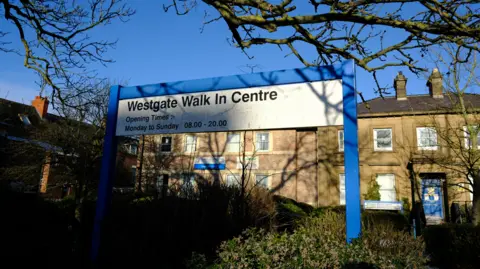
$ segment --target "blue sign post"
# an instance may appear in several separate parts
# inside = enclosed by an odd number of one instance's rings
[[[246,91],[252,88],[258,87],[308,83],[335,80],[341,80],[343,95],[344,153],[345,159],[346,187],[346,203],[347,243],[358,237],[361,233],[359,174],[359,163],[357,121],[357,105],[355,87],[355,67],[353,61],[346,61],[337,65],[294,69],[215,78],[129,87],[115,86],[111,88],[108,110],[106,130],[102,161],[102,167],[98,195],[92,242],[91,257],[93,261],[97,261],[100,248],[102,225],[111,201],[117,146],[117,121],[119,109],[119,102],[130,99],[180,95],[181,94],[205,93],[200,102],[208,102],[208,92],[237,89],[232,96],[233,103],[239,102],[241,94],[238,89]],[[139,109],[152,108],[156,105],[172,106],[177,104],[175,99],[165,101],[153,101],[142,103],[137,107],[138,101],[130,106]],[[278,93],[259,91],[259,95],[249,95],[241,99],[259,96],[269,97],[272,101],[278,99]],[[180,126],[173,124],[159,126],[160,130],[166,128],[171,133]],[[191,128],[202,122],[188,122],[182,127]],[[323,102],[329,101],[323,96],[317,96]],[[316,91],[310,86],[311,92]],[[301,127],[313,127],[311,126],[297,126]]]

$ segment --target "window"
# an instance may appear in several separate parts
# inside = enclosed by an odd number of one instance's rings
[[[229,186],[235,186],[240,185],[240,183],[241,179],[239,174],[227,174],[226,179],[226,185]]]
[[[31,125],[31,123],[28,116],[29,115],[21,114],[19,116],[22,121],[25,125]]]
[[[134,184],[136,183],[136,166],[132,166],[131,169],[131,183]]]
[[[166,136],[161,138],[160,151],[161,152],[171,152],[172,148],[172,137],[168,136]]]
[[[128,151],[129,153],[133,155],[136,155],[137,154],[138,146],[133,144],[131,144],[130,146],[129,144]]]
[[[344,130],[338,130],[338,146],[339,152],[343,152],[344,150]]]
[[[384,128],[386,129],[374,129],[374,150],[377,151],[391,151],[392,149],[392,129],[388,128]]]
[[[227,152],[238,152],[240,149],[240,134],[238,133],[230,133],[232,134],[227,134],[227,143],[226,148]]]
[[[344,205],[346,204],[345,187],[345,174],[339,174],[339,183],[340,201],[340,205]]]
[[[421,150],[437,150],[438,147],[437,142],[437,136],[436,131],[434,128],[428,127],[417,127],[417,141],[418,149]]]
[[[196,148],[197,137],[192,135],[186,135],[185,138],[185,152],[195,152]]]
[[[264,174],[256,174],[256,186],[263,187],[261,188],[269,189],[269,176]]]
[[[377,174],[376,180],[380,187],[379,193],[380,192],[381,201],[396,201],[395,180],[395,175],[393,174]]]
[[[257,133],[256,136],[256,150],[259,151],[268,151],[269,149],[269,133],[267,132],[263,132],[261,133]]]
[[[472,142],[470,138],[470,134],[468,131],[468,127],[466,126],[463,127],[465,134],[465,148],[470,149],[472,146]],[[475,132],[477,132],[477,148],[480,149],[480,132],[478,131],[478,127],[474,126],[471,127],[473,127]]]

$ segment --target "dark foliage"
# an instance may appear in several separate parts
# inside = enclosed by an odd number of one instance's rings
[[[72,218],[54,204],[43,200],[34,194],[14,193],[2,186],[0,189],[0,212],[2,221],[0,223],[0,250],[1,248],[0,256],[2,263],[5,267],[26,268],[30,266],[45,268],[63,268],[68,264],[68,268],[77,268],[74,262],[73,247]]]
[[[184,262],[194,251],[204,253],[211,257],[221,242],[238,235],[248,227],[261,227],[267,229],[271,229],[274,206],[262,199],[258,199],[253,195],[248,198],[250,212],[246,214],[240,214],[236,205],[241,203],[238,190],[228,187],[211,185],[204,186],[196,199],[186,199],[176,196],[170,196],[160,199],[152,197],[143,197],[131,200],[132,197],[117,197],[112,205],[111,211],[107,219],[104,233],[100,264],[106,268],[123,267],[127,265],[142,266],[148,266],[153,265],[158,268],[181,268],[185,266]]]
[[[424,232],[424,239],[426,243],[427,252],[431,257],[432,264],[441,268],[479,268],[480,264],[480,227],[476,227],[470,224],[456,225],[451,224],[449,225],[439,225],[427,227]]]

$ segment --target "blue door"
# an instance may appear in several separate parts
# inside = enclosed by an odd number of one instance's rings
[[[441,179],[422,179],[422,198],[425,215],[428,220],[437,220],[439,221],[443,219],[443,203],[441,185]]]

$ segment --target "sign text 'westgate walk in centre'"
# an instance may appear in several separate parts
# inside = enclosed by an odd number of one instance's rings
[[[122,100],[119,103],[117,126],[117,135],[130,135],[162,133],[195,132],[258,129],[269,129],[339,125],[343,125],[341,81],[337,80],[315,82],[248,88],[250,89],[216,91],[193,94],[181,94],[170,96],[163,96]],[[318,115],[325,115],[323,118]]]

